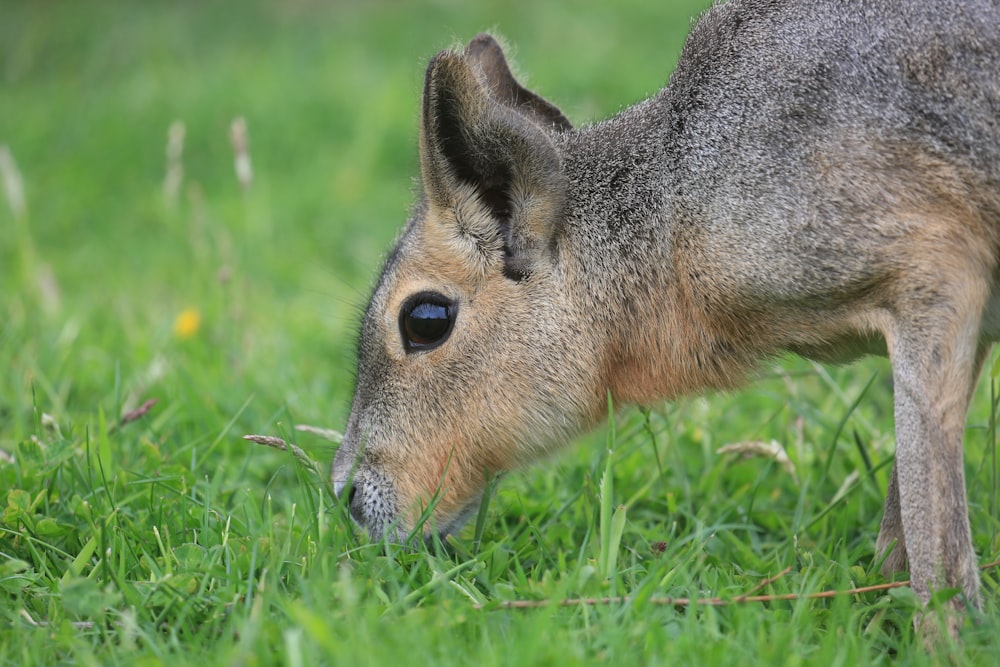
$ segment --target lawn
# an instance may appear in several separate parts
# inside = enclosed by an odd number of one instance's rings
[[[881,583],[873,552],[893,450],[890,373],[883,359],[833,369],[790,358],[761,366],[759,380],[743,391],[618,412],[614,421],[549,460],[502,479],[477,525],[413,551],[360,537],[311,469],[290,454],[244,441],[253,432],[292,440],[326,470],[337,445],[296,425],[342,430],[350,407],[356,326],[382,257],[407,214],[417,173],[417,113],[424,66],[435,52],[490,28],[507,37],[526,80],[579,124],[600,119],[658,90],[674,66],[685,32],[706,1],[545,4],[520,0],[352,3],[287,0],[280,2],[0,2],[0,408],[0,665],[272,665],[935,664],[913,634],[914,597],[907,587],[820,599],[748,602],[738,596],[819,593]],[[991,359],[977,392],[967,431],[966,461],[976,550],[983,564],[1000,558],[996,408],[1000,377]],[[983,574],[985,609],[965,622],[962,645],[942,648],[956,664],[998,664],[998,572]],[[628,596],[608,603],[510,608],[508,602]],[[667,598],[721,598],[722,606],[661,604]],[[749,443],[772,443],[788,456],[746,455]],[[744,454],[718,451],[737,444]]]

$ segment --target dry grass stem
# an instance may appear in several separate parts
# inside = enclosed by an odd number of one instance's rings
[[[248,190],[252,183],[253,174],[249,150],[249,144],[247,124],[245,118],[241,116],[233,120],[230,129],[230,138],[234,153],[234,166],[238,182],[244,190]]]
[[[680,607],[695,606],[726,606],[738,603],[788,601],[803,599],[824,599],[847,595],[856,595],[910,586],[910,581],[899,581],[841,590],[831,590],[800,594],[794,593],[767,595],[757,595],[745,594],[728,599],[719,597],[697,598],[652,597],[644,602],[651,605]],[[624,604],[634,600],[634,596],[614,596],[595,598],[569,598],[561,600],[542,599],[538,600],[511,600],[495,603],[476,604],[472,607],[477,610],[512,609],[529,609],[553,606],[567,607]],[[784,571],[757,584],[750,593],[769,585],[789,572],[792,569],[787,567]],[[981,566],[981,570],[991,569],[1000,566],[1000,561],[995,561]]]
[[[294,427],[298,431],[312,434],[329,441],[339,444],[343,442],[343,434],[336,430],[318,427],[303,424],[299,424]]]
[[[243,439],[262,445],[291,453],[300,463],[320,480],[331,499],[336,499],[336,495],[331,478],[309,454],[297,446],[278,437],[264,435],[251,434],[243,436]]]
[[[742,601],[748,596],[767,587],[786,575],[793,569],[789,566],[775,576],[765,578],[746,593],[733,599],[736,603]]]
[[[745,458],[757,456],[771,459],[778,463],[792,478],[797,485],[797,478],[795,466],[780,443],[775,440],[769,442],[757,441],[742,442],[725,445],[717,450],[716,454],[735,454]]]
[[[151,410],[159,401],[159,399],[152,398],[145,401],[136,409],[129,411],[122,415],[119,423],[119,427],[140,419],[148,414]]]
[[[164,181],[164,197],[167,203],[172,206],[176,205],[183,180],[183,154],[184,140],[186,131],[185,124],[179,120],[174,120],[169,127],[166,154],[166,169]]]
[[[0,145],[0,178],[9,207],[15,219],[22,219],[26,214],[26,201],[24,190],[23,180],[12,153],[7,145]]]

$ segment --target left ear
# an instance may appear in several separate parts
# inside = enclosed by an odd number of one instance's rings
[[[565,197],[565,182],[559,153],[547,133],[531,118],[495,98],[487,90],[465,56],[444,50],[429,62],[424,89],[421,128],[421,164],[425,193],[432,204],[441,208],[452,208],[472,190],[487,214],[485,218],[492,229],[460,230],[467,235],[486,238],[501,236],[504,243],[504,273],[513,280],[521,280],[532,272],[550,244]]]
[[[512,108],[546,129],[561,131],[573,129],[571,123],[556,106],[535,93],[523,87],[515,78],[511,72],[500,44],[490,35],[482,33],[470,41],[463,54],[465,58],[473,67],[483,84],[497,101]]]

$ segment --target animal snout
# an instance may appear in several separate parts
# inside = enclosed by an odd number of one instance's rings
[[[339,503],[343,503],[348,509],[351,517],[354,522],[367,530],[373,539],[379,539],[400,521],[399,504],[395,487],[391,479],[382,471],[361,460],[349,466],[336,464],[333,477],[334,490]]]

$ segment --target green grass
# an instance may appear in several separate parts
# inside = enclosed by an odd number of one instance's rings
[[[355,326],[382,255],[405,217],[416,174],[416,117],[423,65],[436,50],[491,27],[510,38],[527,79],[578,123],[601,118],[654,91],[667,79],[692,16],[706,3],[599,3],[585,9],[533,2],[323,3],[7,2],[0,3],[0,143],[8,147],[23,179],[26,208],[17,213],[0,197],[0,369],[0,474],[0,665],[636,664],[935,664],[912,635],[913,600],[907,589],[818,600],[682,607],[652,605],[654,596],[737,597],[790,566],[764,593],[803,593],[880,582],[872,557],[893,442],[888,366],[878,359],[838,370],[789,359],[765,367],[747,391],[619,412],[613,432],[602,428],[559,456],[502,480],[481,525],[415,552],[368,542],[355,534],[343,511],[293,456],[242,441],[243,433],[267,433],[294,440],[327,467],[332,444],[292,430],[297,422],[342,429],[349,408]],[[976,549],[984,563],[1000,553],[995,419],[987,371],[970,416],[966,457]],[[984,572],[985,608],[980,624],[966,623],[956,663],[996,665],[1000,627],[996,572]],[[255,179],[246,191],[236,181],[228,131],[237,115],[247,118]],[[175,198],[164,197],[166,129],[177,120],[184,122],[183,184]],[[721,445],[752,440],[781,442],[795,466],[795,476],[767,458],[736,459],[716,452]],[[500,602],[629,595],[625,604],[510,610]],[[187,309],[201,317],[197,330],[179,336],[174,322]],[[116,429],[122,414],[157,398],[150,414]]]

